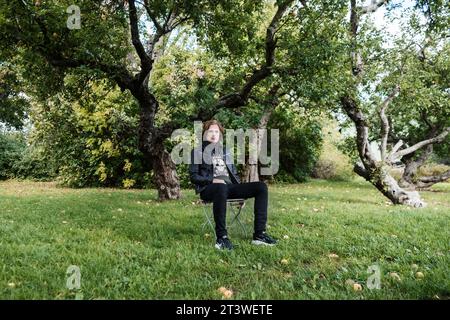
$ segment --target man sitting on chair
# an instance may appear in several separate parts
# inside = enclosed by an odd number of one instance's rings
[[[196,194],[200,193],[201,200],[213,202],[213,211],[215,223],[216,239],[215,248],[233,250],[233,246],[228,236],[226,226],[226,217],[227,199],[248,198],[255,197],[254,214],[254,231],[252,243],[258,245],[274,245],[277,241],[268,235],[266,232],[268,197],[268,190],[266,184],[263,182],[240,183],[236,168],[232,162],[228,151],[220,142],[223,137],[224,130],[221,124],[216,120],[209,120],[203,124],[203,139],[201,149],[194,149],[191,154],[191,163],[189,169],[191,182],[195,185]],[[194,163],[194,155],[197,159],[201,159],[201,164]]]

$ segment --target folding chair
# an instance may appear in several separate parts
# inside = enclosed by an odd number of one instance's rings
[[[227,216],[231,211],[232,215],[232,222],[226,227],[231,226],[236,222],[240,226],[243,231],[245,236],[247,236],[247,231],[240,219],[241,214],[244,207],[245,207],[246,199],[227,199],[227,209],[229,208],[232,210],[227,210]],[[213,224],[214,218],[212,209],[208,210],[212,202],[208,201],[200,200],[202,204],[203,210],[205,217],[205,221],[202,226],[202,232],[208,224],[211,228],[213,233],[215,233],[215,228]]]

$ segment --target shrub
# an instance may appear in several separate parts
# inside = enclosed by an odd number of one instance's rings
[[[331,180],[348,180],[354,177],[351,161],[350,157],[345,154],[338,149],[338,146],[343,140],[337,129],[336,123],[329,121],[325,121],[323,131],[324,141],[320,156],[314,168],[312,175],[315,178]]]
[[[22,133],[0,133],[0,179],[4,179],[13,178],[15,174],[14,168],[17,162],[19,162],[23,156],[23,153],[26,147],[25,139]]]
[[[42,147],[35,145],[31,145],[26,147],[23,151],[20,159],[14,163],[13,168],[14,176],[17,178],[34,180],[39,181],[48,181],[54,179],[56,176],[56,168],[54,159],[50,158],[49,156]]]
[[[281,176],[273,180],[286,182],[291,180],[285,176],[289,175],[293,178],[293,182],[305,182],[311,175],[315,165],[319,157],[322,140],[321,126],[318,120],[307,116],[306,114],[299,112],[295,112],[286,107],[281,106],[273,113],[270,123],[270,128],[278,128],[280,131],[280,151],[280,170],[277,175]]]
[[[418,173],[417,171],[418,176],[430,176],[439,175],[449,170],[450,170],[450,166],[442,164],[432,163],[427,163],[418,169]]]
[[[110,89],[100,84],[93,84],[86,95],[79,99],[70,99],[60,95],[55,96],[40,104],[34,105],[31,117],[35,125],[30,136],[31,142],[40,146],[48,156],[55,160],[54,165],[58,176],[57,180],[62,184],[73,187],[112,187],[135,188],[151,186],[151,176],[149,166],[145,161],[138,149],[137,131],[139,120],[136,104],[130,96],[115,88]]]

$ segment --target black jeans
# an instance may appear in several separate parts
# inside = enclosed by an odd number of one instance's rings
[[[226,203],[227,199],[246,198],[244,199],[255,197],[254,212],[254,230],[256,234],[263,232],[266,228],[267,218],[268,194],[267,185],[263,182],[251,182],[249,183],[232,184],[214,183],[209,184],[200,194],[201,199],[209,202],[213,202],[213,210],[216,227],[216,234],[217,238],[227,235],[226,224]]]

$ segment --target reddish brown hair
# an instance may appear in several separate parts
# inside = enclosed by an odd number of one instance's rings
[[[203,124],[202,136],[204,136],[204,134],[212,125],[216,125],[218,126],[220,131],[223,137],[224,133],[224,129],[221,123],[218,121],[214,119],[212,119],[207,121]]]

